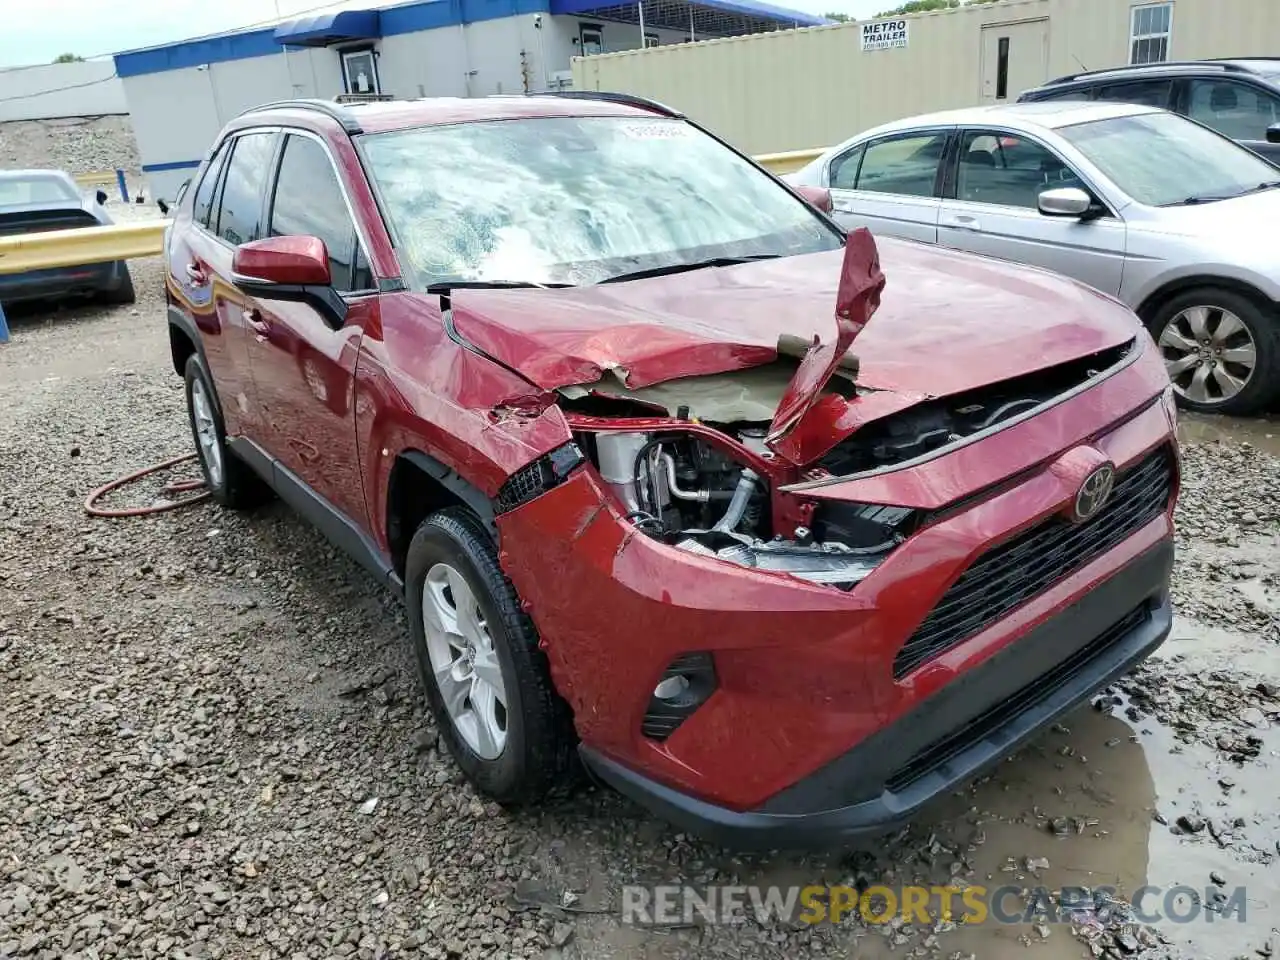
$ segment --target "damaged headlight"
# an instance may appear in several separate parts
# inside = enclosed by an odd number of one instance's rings
[[[746,542],[738,541],[716,549],[705,542],[706,538],[696,539],[691,537],[676,543],[679,548],[705,556],[710,556],[746,567],[775,572],[783,572],[811,582],[850,588],[871,573],[887,555],[888,551],[878,552],[855,551],[840,544],[814,543],[805,544],[784,540]]]
[[[866,504],[830,502],[825,504],[815,513],[813,530],[805,531],[803,539],[752,540],[742,536],[711,531],[682,539],[675,545],[691,552],[716,558],[754,569],[787,573],[810,582],[850,589],[875,570],[912,530],[916,515],[911,509]]]

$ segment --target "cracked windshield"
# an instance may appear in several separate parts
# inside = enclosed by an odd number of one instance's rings
[[[806,205],[721,144],[682,120],[582,117],[494,121],[427,128],[369,136],[362,143],[396,235],[420,285],[444,284],[450,281],[574,285],[598,283],[640,272],[673,270],[704,262],[786,256],[835,249],[841,241]]]

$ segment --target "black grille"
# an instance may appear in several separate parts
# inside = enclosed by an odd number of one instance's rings
[[[898,679],[930,659],[973,636],[1107,550],[1113,548],[1165,510],[1169,502],[1174,484],[1174,456],[1168,447],[1160,447],[1118,478],[1111,499],[1093,519],[1076,525],[1057,515],[979,557],[954,583],[899,652],[894,661],[894,676]]]
[[[1016,693],[966,723],[959,729],[923,748],[915,754],[888,779],[886,786],[890,792],[900,792],[917,780],[937,769],[971,746],[981,741],[1005,723],[1052,695],[1066,685],[1094,659],[1147,621],[1150,616],[1149,606],[1145,602],[1064,661]]]
[[[495,504],[495,512],[501,514],[513,509],[558,486],[584,459],[576,444],[568,443],[513,473],[504,483],[498,493]]]

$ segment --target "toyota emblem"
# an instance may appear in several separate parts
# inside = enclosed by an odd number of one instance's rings
[[[1103,464],[1088,474],[1079,488],[1074,501],[1073,519],[1077,522],[1084,522],[1095,516],[1107,503],[1114,487],[1115,471],[1111,464]]]

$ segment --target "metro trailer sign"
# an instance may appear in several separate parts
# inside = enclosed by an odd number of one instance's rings
[[[909,22],[904,19],[897,19],[862,23],[861,28],[861,47],[862,51],[896,48],[904,48],[908,46],[908,36]]]

